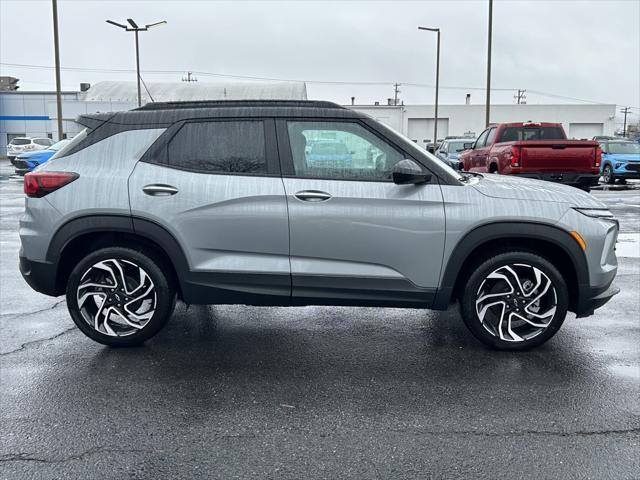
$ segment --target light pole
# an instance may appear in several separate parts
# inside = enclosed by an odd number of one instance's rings
[[[485,127],[488,127],[490,123],[490,100],[491,78],[491,65],[492,43],[492,24],[493,4],[493,0],[489,0],[488,30],[488,45],[487,68],[486,97],[486,110]]]
[[[130,26],[124,25],[111,20],[106,20],[106,22],[123,29],[126,31],[131,31],[135,33],[135,42],[136,62],[137,80],[137,84],[138,106],[141,107],[141,79],[140,72],[139,49],[139,42],[138,33],[141,31],[146,31],[151,27],[167,23],[165,20],[146,25],[143,27],[139,27],[133,19],[130,18],[126,20]]]
[[[436,75],[435,96],[434,129],[434,138],[433,142],[434,146],[434,152],[436,147],[437,141],[438,119],[438,106],[439,84],[439,71],[440,49],[440,29],[436,28],[420,27],[419,25],[418,30],[424,30],[438,33],[437,34],[437,43],[436,66]]]
[[[56,87],[56,102],[57,118],[58,140],[62,140],[64,135],[63,130],[62,105],[61,94],[61,82],[60,67],[59,44],[58,24],[57,5],[57,0],[52,0],[53,18],[54,44],[54,52]]]

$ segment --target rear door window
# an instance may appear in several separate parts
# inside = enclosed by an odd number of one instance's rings
[[[177,168],[205,173],[266,174],[267,168],[264,121],[218,121],[185,123],[169,142],[167,149],[168,165]]]

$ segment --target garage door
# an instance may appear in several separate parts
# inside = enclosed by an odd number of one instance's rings
[[[569,138],[582,139],[589,139],[603,134],[603,123],[570,123]]]
[[[434,118],[410,118],[408,121],[408,137],[419,145],[423,147],[428,143],[432,142],[434,130]],[[438,118],[438,135],[439,139],[445,138],[448,134],[448,118]]]

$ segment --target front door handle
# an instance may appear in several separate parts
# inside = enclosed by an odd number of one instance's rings
[[[316,190],[304,190],[306,191],[301,191],[294,194],[294,196],[300,200],[310,202],[320,202],[329,200],[331,197],[331,195],[325,192]]]
[[[152,185],[147,185],[142,188],[143,192],[148,195],[153,196],[169,196],[178,193],[178,189],[170,185],[162,184],[150,184]]]

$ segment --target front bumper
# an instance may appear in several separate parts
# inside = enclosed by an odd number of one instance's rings
[[[51,296],[60,296],[63,292],[57,286],[56,278],[57,276],[57,265],[52,263],[32,261],[20,255],[19,260],[19,269],[24,279],[31,288],[40,293]]]
[[[548,173],[520,173],[514,174],[521,177],[530,178],[564,184],[580,188],[585,188],[593,186],[597,186],[599,182],[600,174],[575,173],[553,172]]]
[[[33,168],[27,161],[22,159],[18,157],[17,159],[12,160],[12,163],[15,167],[15,172],[18,174],[23,175],[31,171]]]
[[[586,287],[582,289],[579,301],[575,312],[577,318],[587,317],[593,314],[596,309],[604,305],[614,296],[620,292],[620,288],[613,284],[607,286],[595,289]]]

